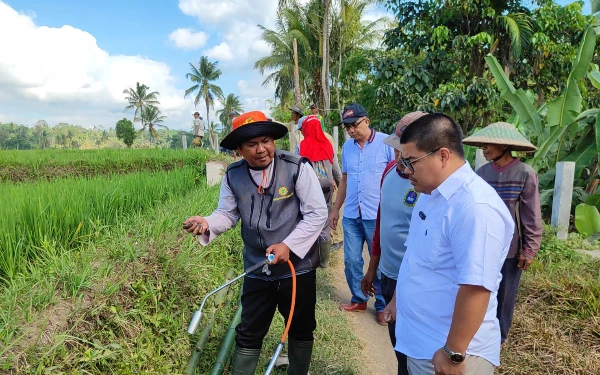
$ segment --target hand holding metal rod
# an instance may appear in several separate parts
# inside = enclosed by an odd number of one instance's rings
[[[253,272],[264,266],[269,264],[274,258],[274,254],[269,254],[269,256],[264,260],[252,266],[247,269],[240,275],[231,280],[212,291],[205,296],[202,301],[199,309],[195,312],[193,317],[190,323],[187,331],[190,335],[195,333],[200,322],[202,317],[202,310],[207,299],[207,298],[230,285],[248,274]]]

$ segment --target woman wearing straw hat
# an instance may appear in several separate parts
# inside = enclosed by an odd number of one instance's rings
[[[499,122],[490,125],[463,140],[463,144],[481,147],[484,157],[491,162],[478,169],[476,173],[493,187],[506,204],[515,221],[515,231],[507,257],[502,269],[502,279],[498,292],[498,306],[497,315],[500,325],[502,344],[507,339],[512,320],[517,290],[522,272],[527,270],[540,246],[542,231],[541,211],[538,187],[538,178],[535,172],[531,167],[512,156],[512,151],[534,152],[537,148],[532,144],[511,124],[503,122]]]

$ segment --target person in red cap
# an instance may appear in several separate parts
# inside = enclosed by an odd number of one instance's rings
[[[275,148],[274,141],[286,135],[288,130],[284,125],[269,120],[262,112],[254,111],[237,116],[232,124],[233,130],[221,142],[221,147],[238,151],[243,159],[229,165],[222,181],[218,208],[208,217],[193,216],[185,220],[184,228],[195,234],[202,245],[207,245],[219,235],[236,226],[238,219],[242,221],[241,232],[244,243],[243,256],[245,269],[264,260],[266,255],[273,254],[275,259],[269,264],[269,272],[247,275],[244,280],[241,302],[242,308],[241,322],[236,328],[236,346],[233,361],[233,375],[254,375],[256,369],[264,337],[268,331],[276,308],[288,322],[292,294],[291,271],[286,261],[291,260],[297,276],[295,308],[288,339],[289,375],[307,375],[309,368],[313,345],[313,332],[316,327],[315,311],[316,299],[316,269],[320,264],[317,240],[327,220],[327,206],[318,180],[308,159]]]

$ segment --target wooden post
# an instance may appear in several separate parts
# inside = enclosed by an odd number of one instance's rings
[[[213,133],[212,136],[212,142],[214,151],[217,153],[219,152],[219,140],[218,135],[217,133]]]
[[[478,148],[477,149],[475,155],[475,171],[477,170],[484,165],[488,163],[483,154],[483,153],[482,149]]]
[[[294,69],[294,94],[296,105],[300,105],[301,101],[300,89],[299,72],[298,60],[297,45],[297,41],[295,37],[293,40],[293,47]]]
[[[206,161],[206,171],[207,185],[210,186],[216,184],[220,184],[224,175],[225,171],[227,167],[222,162],[216,161]]]
[[[334,141],[334,153],[337,153],[339,149],[339,127],[340,126],[337,125],[333,126],[333,136],[332,134]],[[341,155],[340,157],[337,159],[341,159]]]
[[[182,146],[185,151],[187,148],[187,141],[186,136],[184,133],[182,136]]]
[[[575,167],[575,162],[560,162],[556,164],[556,172],[551,219],[551,225],[557,228],[557,239],[564,240],[568,238],[568,232],[572,198]]]
[[[294,153],[296,146],[298,143],[298,141],[295,128],[297,127],[297,123],[296,125],[293,121],[289,124],[290,128],[288,132],[289,138],[289,145],[290,149],[289,152]]]

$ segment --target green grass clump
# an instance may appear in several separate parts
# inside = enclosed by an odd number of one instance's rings
[[[231,160],[224,155],[218,156],[211,151],[203,149],[177,150],[171,149],[112,149],[90,150],[67,150],[52,149],[48,150],[30,150],[12,151],[4,150],[0,151],[0,182],[27,182],[39,180],[52,180],[61,178],[78,177],[111,176],[111,175],[145,171],[168,171],[186,166],[203,167],[208,159],[219,159],[226,161]]]
[[[0,184],[2,198],[0,205],[0,278],[11,279],[17,274],[24,271],[28,261],[43,257],[52,251],[72,248],[78,244],[100,236],[101,230],[104,226],[115,224],[125,215],[150,207],[173,196],[180,196],[192,190],[197,182],[198,172],[193,166],[168,172],[143,172],[112,176],[108,178],[99,177],[88,179],[68,178],[49,182],[41,181],[30,184]]]
[[[199,336],[190,337],[186,331],[189,321],[204,295],[223,283],[226,274],[232,267],[236,275],[242,272],[241,250],[242,246],[239,228],[230,231],[206,247],[201,247],[193,237],[181,230],[181,222],[190,215],[208,215],[216,207],[219,185],[210,188],[200,187],[181,197],[173,196],[144,212],[137,213],[103,231],[99,240],[69,252],[56,253],[31,267],[31,272],[17,276],[0,295],[0,372],[10,374],[181,374]],[[319,271],[316,347],[311,374],[354,374],[359,365],[356,360],[358,350],[346,343],[355,340],[347,319],[330,297],[329,273]],[[222,307],[210,339],[202,354],[198,374],[205,374],[209,372],[233,313],[233,303]],[[281,319],[276,319],[265,343],[262,361],[267,361],[281,337]],[[205,315],[198,333],[210,318]],[[80,276],[70,270],[85,270]],[[234,284],[233,289],[238,291],[241,284]],[[231,300],[237,301],[235,293]]]

